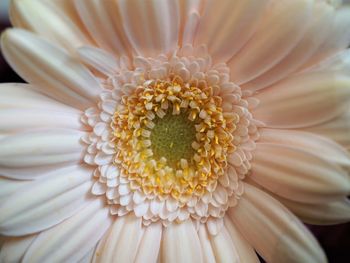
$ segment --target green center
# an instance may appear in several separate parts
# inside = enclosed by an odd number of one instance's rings
[[[167,113],[162,119],[157,117],[154,121],[155,125],[151,132],[151,137],[152,149],[155,156],[157,158],[165,157],[167,159],[169,166],[175,167],[178,162],[183,158],[188,160],[194,155],[194,151],[191,145],[196,138],[196,131],[194,126],[194,122],[188,120],[188,114],[182,113],[178,115],[172,115],[171,113]]]

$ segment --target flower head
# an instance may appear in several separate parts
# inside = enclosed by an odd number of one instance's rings
[[[14,238],[7,238],[0,253],[0,261],[49,262],[114,262],[258,262],[256,251],[268,262],[326,262],[326,257],[316,241],[297,217],[306,223],[331,224],[348,221],[350,217],[349,195],[350,139],[349,134],[350,78],[349,74],[350,10],[338,1],[307,0],[279,1],[275,0],[203,1],[161,0],[103,0],[49,1],[13,0],[10,9],[12,21],[17,28],[7,30],[2,37],[3,53],[10,64],[29,84],[3,84],[0,88],[0,116],[5,120],[0,123],[0,234]]]

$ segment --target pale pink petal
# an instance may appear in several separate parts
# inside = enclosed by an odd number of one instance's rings
[[[204,6],[202,14],[195,38],[195,45],[206,44],[211,55],[215,61],[227,62],[234,54],[240,50],[253,34],[257,27],[260,19],[266,8],[268,1],[264,0],[252,0],[238,1],[226,0],[224,1],[220,1],[220,4],[214,1],[207,1]]]
[[[229,64],[231,71],[231,80],[238,84],[243,84],[255,78],[268,70],[280,61],[293,49],[303,36],[306,30],[305,24],[309,22],[313,1],[309,0],[296,0],[294,1],[273,1],[268,8],[254,35],[239,53],[230,60]]]
[[[233,208],[228,211],[229,215],[237,227],[243,235],[259,254],[268,262],[272,263],[283,262],[287,263],[292,262],[301,262],[316,263],[327,262],[325,255],[321,248],[313,236],[301,222],[291,213],[276,200],[260,190],[245,183],[245,192],[239,202],[237,207]]]
[[[23,28],[29,30],[45,37],[46,38],[58,43],[72,52],[78,47],[90,43],[79,27],[61,10],[59,10],[47,1],[46,2],[41,0],[37,1],[27,0],[15,0],[11,1],[10,10],[9,9],[11,21],[14,26]]]
[[[194,225],[191,220],[187,220],[187,221],[179,223],[174,223],[163,229],[162,245],[161,249],[160,260],[166,262],[172,263],[181,262],[203,262],[203,258],[202,254],[200,241],[196,230]]]
[[[179,1],[180,5],[180,14],[181,16],[180,21],[179,44],[182,43],[182,47],[188,44],[192,45],[195,37],[200,17],[200,13],[202,4],[202,0],[181,0]]]
[[[42,39],[27,31],[19,29],[8,29],[2,36],[2,47],[4,55],[11,66],[27,81],[32,84],[36,84],[42,92],[47,94],[65,103],[84,109],[90,106],[97,100],[101,90],[100,84],[89,71],[74,58],[69,55],[66,51]]]
[[[310,203],[320,203],[324,201],[335,199],[350,194],[350,179],[347,175],[346,171],[342,169],[337,165],[317,154],[306,151],[302,148],[295,147],[287,145],[268,143],[258,143],[252,164],[252,174],[250,178],[259,184],[276,194],[292,200]]]
[[[301,40],[282,61],[265,73],[257,78],[243,85],[242,88],[255,91],[266,87],[286,77],[295,71],[316,52],[319,47],[323,42],[331,29],[330,25],[334,9],[326,3],[319,3],[315,5],[311,20],[307,25],[307,31]]]
[[[99,46],[107,51],[112,52],[119,55],[126,55],[130,52],[129,45],[124,34],[121,21],[120,14],[117,8],[116,1],[107,1],[85,0],[75,0],[74,2],[77,10],[86,28]]]
[[[210,240],[210,236],[204,224],[200,224],[198,232],[198,236],[200,241],[201,246],[203,255],[203,261],[207,263],[214,263],[216,262],[215,257],[212,246]]]
[[[344,112],[348,107],[350,100],[350,77],[340,72],[329,71],[331,72],[313,72],[301,74],[290,77],[283,81],[263,91],[255,96],[261,102],[253,112],[254,117],[260,121],[264,122],[268,127],[279,128],[301,128],[319,124],[323,122],[328,121]]]
[[[76,262],[83,258],[97,243],[111,225],[112,221],[108,208],[99,200],[95,199],[89,203],[90,204],[74,216],[68,219],[54,227],[40,233],[24,255],[23,262],[50,262],[53,258],[58,262]]]
[[[1,246],[0,255],[0,262],[8,263],[17,262],[21,262],[21,260],[26,251],[33,241],[37,236],[38,235],[27,235],[29,236],[7,238],[3,245]]]
[[[34,233],[51,227],[74,215],[86,205],[92,184],[91,180],[93,169],[85,167],[73,166],[53,172],[51,176],[26,184],[26,187],[20,188],[21,190],[10,195],[1,203],[0,208],[2,212],[0,216],[0,233],[15,236]]]
[[[166,54],[175,50],[177,46],[180,23],[179,4],[177,1],[165,0],[158,0],[140,1],[120,0],[118,3],[120,15],[122,19],[121,23],[124,27],[125,33],[136,54],[146,56],[156,56],[160,54]]]

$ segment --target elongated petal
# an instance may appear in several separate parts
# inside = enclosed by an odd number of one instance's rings
[[[80,142],[80,138],[85,134],[83,132],[61,129],[52,129],[50,130],[40,130],[21,133],[6,137],[0,141],[0,167],[14,168],[25,167],[30,167],[44,165],[50,165],[65,162],[80,161],[84,150]]]
[[[74,2],[77,10],[85,26],[92,36],[98,45],[102,48],[106,50],[114,53],[118,55],[127,55],[131,52],[128,47],[128,43],[124,34],[120,17],[120,14],[117,8],[115,1],[107,1],[85,0],[75,0]]]
[[[92,105],[92,101],[97,101],[101,88],[98,82],[88,70],[66,52],[63,50],[29,32],[19,29],[11,29],[2,34],[2,47],[5,57],[12,67],[27,81],[40,87],[42,92],[47,94],[65,103],[84,109]]]
[[[255,34],[238,54],[232,58],[229,64],[231,71],[231,79],[238,84],[242,84],[247,82],[265,72],[275,65],[292,50],[304,34],[306,29],[305,24],[309,22],[310,15],[312,11],[313,0],[297,0],[295,1],[274,1],[268,8],[268,12],[264,14],[264,18],[261,22]]]
[[[162,232],[162,224],[160,223],[152,223],[152,224],[148,226],[145,228],[143,236],[140,242],[136,257],[135,262],[139,263],[146,262],[152,263],[156,263],[158,258],[160,248]]]
[[[242,86],[243,89],[247,89],[255,91],[266,87],[284,78],[294,72],[316,52],[325,39],[331,28],[330,25],[332,21],[332,17],[334,14],[334,9],[326,3],[317,3],[314,8],[311,20],[308,24],[306,33],[301,40],[281,62],[280,62],[268,71],[257,78],[249,82]]]
[[[228,216],[225,216],[224,221],[225,226],[232,240],[237,252],[240,261],[238,262],[253,263],[258,263],[260,262],[257,256],[257,255],[252,247],[244,238],[233,223]]]
[[[151,0],[147,1],[131,0],[119,0],[118,3],[120,14],[122,18],[122,24],[129,42],[132,46],[138,55],[149,56],[156,56],[160,54],[166,54],[176,49],[178,41],[178,36],[180,24],[180,20],[179,5],[178,1],[164,0]]]
[[[13,180],[2,177],[0,177],[0,204],[2,204],[5,199],[12,194],[20,189],[24,187],[29,183],[25,181]]]
[[[203,255],[203,261],[207,263],[214,263],[216,262],[215,257],[212,246],[210,240],[210,235],[204,224],[200,224],[198,232],[198,234],[200,242]]]
[[[143,235],[142,223],[141,219],[136,217],[132,213],[124,218],[120,218],[115,221],[113,225],[113,229],[110,233],[107,239],[101,255],[101,260],[98,262],[113,262],[117,261],[124,262],[134,262],[137,255],[139,245]],[[116,228],[119,231],[115,231]]]
[[[315,239],[302,223],[282,205],[276,200],[260,190],[245,183],[245,192],[239,202],[237,207],[233,208],[228,211],[229,215],[248,241],[267,262],[275,263],[276,262],[301,262],[316,263],[327,262],[325,255]]]
[[[39,235],[32,244],[24,256],[23,262],[52,262],[53,258],[57,262],[76,262],[84,257],[97,243],[112,223],[112,219],[109,214],[109,210],[99,199],[93,199],[90,204],[74,216],[52,228],[41,233]]]
[[[270,143],[287,146],[292,146],[323,158],[341,166],[345,168],[345,169],[350,167],[350,153],[343,147],[328,138],[307,132],[291,130],[273,129],[264,128],[259,131],[260,135],[260,142],[266,143]]]
[[[180,223],[175,223],[170,225],[163,230],[163,235],[161,251],[161,261],[172,263],[179,262],[203,262],[203,260],[199,238],[194,226],[191,220]]]
[[[30,236],[8,238],[5,242],[1,248],[0,253],[0,262],[6,262],[10,263],[15,262],[21,262],[21,260],[26,251],[33,241],[37,236],[38,235],[28,235]]]
[[[293,147],[288,145],[282,145],[270,143],[258,143],[254,155],[254,159],[252,163],[252,174],[250,178],[264,187],[276,194],[292,200],[310,203],[320,203],[324,201],[335,199],[345,195],[350,194],[350,180],[347,175],[346,171],[328,160],[321,157],[316,154],[311,153],[297,147]]]
[[[265,123],[268,127],[279,128],[301,128],[319,124],[323,122],[328,121],[344,112],[348,107],[350,99],[350,77],[341,73],[330,71],[332,72],[317,72],[301,74],[291,77],[256,95],[256,97],[260,102],[259,106],[255,109],[253,114],[255,118]]]
[[[208,1],[204,6],[204,8],[196,34],[195,43],[197,45],[206,44],[214,60],[225,62],[229,60],[236,52],[240,50],[253,34],[257,27],[261,16],[264,12],[268,2],[264,0],[254,0],[238,1],[227,0],[221,1],[219,5],[216,1]]]
[[[90,42],[88,40],[79,28],[67,15],[60,10],[55,9],[47,2],[42,1],[20,0],[11,1],[10,12],[11,21],[14,26],[23,28],[41,35],[51,40],[59,43],[64,47],[73,52],[75,47],[76,48]]]
[[[24,235],[34,233],[48,228],[61,222],[74,214],[86,205],[87,196],[89,195],[92,184],[91,180],[93,169],[78,166],[76,167],[70,167],[53,172],[55,174],[40,180],[36,180],[26,185],[26,188],[22,188],[20,192],[14,193],[7,198],[1,203],[0,208],[2,212],[0,216],[0,232],[7,235]]]

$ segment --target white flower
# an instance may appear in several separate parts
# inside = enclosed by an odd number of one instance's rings
[[[350,206],[346,196],[350,194],[349,170],[350,166],[350,54],[346,48],[350,42],[350,8],[342,6],[341,1],[301,0],[224,0],[220,1],[150,0],[101,0],[51,1],[13,0],[10,7],[10,15],[15,28],[7,30],[2,37],[2,50],[8,62],[29,84],[1,84],[0,89],[0,234],[6,237],[0,255],[0,262],[259,262],[255,250],[268,262],[327,262],[326,257],[317,242],[298,218],[307,223],[332,224],[349,221]]]

